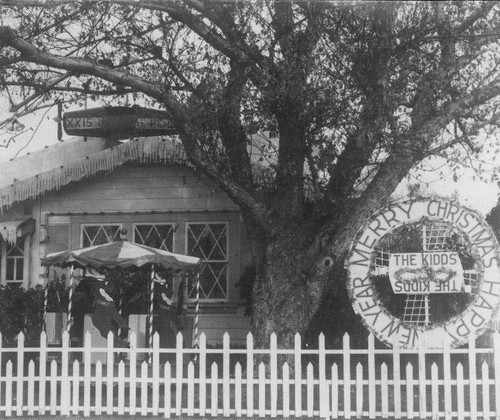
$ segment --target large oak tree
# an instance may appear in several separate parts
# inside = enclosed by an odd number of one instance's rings
[[[126,96],[137,103],[168,110],[191,164],[221,187],[241,209],[257,269],[253,291],[253,328],[259,345],[265,345],[272,330],[277,333],[281,345],[291,345],[294,332],[304,333],[328,292],[344,287],[343,263],[352,238],[372,212],[386,205],[397,186],[417,164],[432,156],[445,156],[451,162],[464,162],[487,145],[487,134],[495,130],[500,89],[499,58],[500,16],[498,2],[346,2],[261,0],[257,1],[159,0],[72,1],[54,0],[1,0],[0,54],[0,87],[12,99],[12,110],[20,115],[45,103],[79,101],[85,96],[97,102],[118,103]],[[264,133],[270,139],[253,145],[266,162],[254,164],[250,152],[255,133]],[[256,171],[268,179],[264,196]]]

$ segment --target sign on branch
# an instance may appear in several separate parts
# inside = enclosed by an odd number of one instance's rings
[[[458,346],[467,342],[470,336],[478,336],[488,328],[490,320],[495,317],[500,303],[500,250],[493,231],[479,214],[452,201],[441,199],[418,199],[397,203],[375,214],[358,233],[352,244],[348,260],[349,278],[348,287],[354,310],[360,315],[367,328],[382,341],[390,346],[396,343],[405,348],[413,348],[422,343],[429,348],[442,348],[444,339],[451,341],[453,346]]]
[[[177,132],[172,123],[167,112],[153,109],[149,109],[138,107],[128,107],[120,106],[118,107],[105,107],[74,111],[64,113],[63,120],[64,129],[68,135],[74,135],[115,139],[115,140],[133,137],[140,137],[155,136],[173,134]]]

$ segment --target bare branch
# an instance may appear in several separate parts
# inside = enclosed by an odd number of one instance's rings
[[[129,73],[119,71],[104,65],[97,64],[89,60],[55,55],[40,51],[33,45],[18,36],[16,32],[9,27],[0,27],[0,46],[9,46],[19,51],[27,62],[58,68],[73,72],[78,74],[82,73],[92,75],[102,79],[119,85],[128,86],[136,91],[141,92],[165,104],[171,112],[175,114],[179,121],[185,122],[186,119],[183,105],[168,91],[164,85],[147,81]]]

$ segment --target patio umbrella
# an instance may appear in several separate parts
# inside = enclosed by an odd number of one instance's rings
[[[136,267],[141,267],[152,264],[158,266],[168,269],[179,270],[197,269],[201,264],[201,260],[195,257],[177,254],[135,243],[126,241],[117,241],[100,245],[74,250],[67,250],[48,254],[42,261],[42,265],[48,266],[84,268],[88,267],[113,269],[119,267],[123,268]]]
[[[154,267],[159,266],[168,269],[185,271],[198,269],[201,265],[200,258],[173,253],[139,244],[126,241],[118,241],[75,250],[67,250],[49,254],[41,260],[43,266],[70,267],[70,284],[68,308],[68,332],[71,326],[71,312],[73,285],[73,268],[85,268],[89,267],[113,269],[119,267],[124,268],[150,266],[151,270],[149,321],[150,345],[152,341],[152,322],[153,310],[152,306],[154,289]],[[198,297],[196,306],[198,307]],[[197,292],[199,288],[197,284]]]

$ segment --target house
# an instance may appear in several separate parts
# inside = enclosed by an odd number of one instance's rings
[[[251,256],[245,237],[244,226],[238,208],[227,195],[213,183],[189,165],[181,145],[170,138],[152,137],[134,139],[123,142],[103,138],[75,137],[4,163],[0,167],[0,285],[17,284],[27,288],[44,283],[46,274],[39,260],[49,253],[67,249],[74,249],[112,241],[117,238],[122,227],[128,231],[128,240],[163,248],[176,253],[189,254],[203,242],[204,266],[200,294],[199,330],[206,333],[209,344],[220,344],[224,332],[229,331],[232,342],[243,343],[250,326],[250,318],[244,314],[245,308],[237,283],[245,269],[251,264]],[[188,307],[192,315],[194,305]]]

